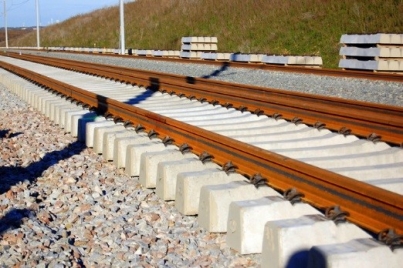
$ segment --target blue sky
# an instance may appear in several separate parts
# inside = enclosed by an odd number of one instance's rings
[[[111,6],[118,6],[121,0],[39,0],[39,10],[40,26],[47,26],[54,23],[60,22],[79,14],[84,14],[92,11],[98,9]],[[5,0],[7,8],[7,27],[25,27],[36,26],[36,0]],[[4,0],[0,0],[0,27],[4,27]],[[130,2],[127,0],[123,1],[126,2]]]

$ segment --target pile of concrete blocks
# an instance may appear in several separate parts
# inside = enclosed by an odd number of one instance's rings
[[[339,62],[339,68],[359,70],[367,70],[377,72],[384,72],[403,73],[403,34],[395,34],[377,33],[379,34],[359,35],[355,34],[351,35],[342,35],[340,42],[342,46],[339,53],[342,57]]]
[[[239,62],[256,63],[261,63],[263,58],[264,54],[253,54],[237,53],[233,53],[231,56],[230,60],[235,62]]]
[[[217,37],[182,37],[182,43],[180,55],[181,58],[189,58],[200,59],[202,55],[203,52],[216,52],[217,50]]]
[[[154,57],[164,57],[175,58],[180,57],[180,51],[174,50],[155,50],[151,52]]]
[[[135,51],[134,49],[134,54],[140,56],[153,56],[153,50],[137,49]]]
[[[322,58],[319,56],[296,56],[270,55],[266,55],[262,57],[262,62],[268,64],[272,64],[288,66],[301,66],[306,67],[321,68],[323,64]]]
[[[202,52],[201,55],[201,59],[206,60],[223,61],[230,61],[233,54],[234,53],[225,53],[207,52]]]

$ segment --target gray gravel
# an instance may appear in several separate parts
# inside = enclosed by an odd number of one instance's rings
[[[226,246],[224,234],[211,234],[199,227],[196,218],[182,215],[177,211],[172,202],[165,202],[158,198],[154,191],[142,187],[137,178],[129,178],[122,169],[116,169],[112,163],[108,162],[54,124],[0,85],[0,156],[0,267],[259,267],[260,255],[251,255],[241,256]]]
[[[403,106],[403,83],[367,80],[363,79],[339,78],[324,76],[300,74],[275,71],[257,70],[242,68],[217,68],[217,66],[198,64],[172,63],[163,61],[148,60],[135,58],[130,59],[129,57],[125,59],[105,56],[105,57],[77,54],[72,54],[57,52],[24,52],[22,53],[43,54],[49,56],[105,64],[162,72],[195,77],[204,77],[223,81],[289,90],[344,98],[399,106]]]

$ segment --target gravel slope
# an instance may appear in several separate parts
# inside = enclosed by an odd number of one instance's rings
[[[195,217],[182,216],[172,204],[161,201],[152,190],[144,189],[139,183],[137,178],[131,178],[98,155],[37,112],[0,85],[0,177],[0,267],[251,267],[258,267],[260,255],[241,256],[226,246],[225,235],[208,233],[199,227]]]

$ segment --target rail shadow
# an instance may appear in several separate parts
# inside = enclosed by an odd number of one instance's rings
[[[5,130],[0,130],[0,139],[7,138],[12,138],[17,136],[23,133],[21,132],[11,133],[10,131],[12,130],[8,129],[3,129]]]
[[[158,78],[150,77],[149,80],[149,85],[146,86],[147,90],[145,90],[139,94],[138,94],[134,97],[123,102],[126,104],[134,105],[139,103],[149,98],[157,92],[160,88],[160,82]],[[105,114],[108,110],[108,98],[104,96],[101,95],[97,95],[97,105],[96,110],[98,114]]]
[[[210,78],[219,76],[221,74],[227,70],[230,64],[229,62],[223,62],[222,66],[218,69],[207,75],[202,76],[201,78],[209,79]]]
[[[15,229],[20,227],[22,223],[24,218],[27,218],[31,216],[31,210],[27,209],[12,209],[5,215],[1,218],[0,219],[0,235],[1,235],[10,229]]]
[[[284,266],[287,268],[303,268],[308,266],[309,250],[301,250],[296,252],[289,258],[289,259],[286,265]]]
[[[7,192],[12,186],[24,181],[27,180],[31,183],[35,181],[42,173],[50,167],[56,164],[60,161],[68,158],[76,154],[78,154],[86,148],[85,144],[77,141],[70,144],[62,150],[49,152],[39,161],[31,163],[28,167],[3,167],[5,166],[0,167],[0,194]]]

